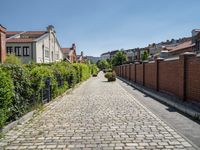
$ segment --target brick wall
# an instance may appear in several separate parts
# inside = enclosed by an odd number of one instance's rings
[[[143,64],[137,64],[136,67],[136,71],[137,69],[136,74],[136,83],[144,84],[143,83]]]
[[[133,82],[135,82],[147,87],[149,87],[155,90],[169,94],[178,97],[183,100],[194,101],[200,103],[200,57],[192,53],[187,53],[180,55],[180,59],[171,60],[167,60],[159,59],[154,62],[148,63],[138,64],[133,64],[117,66],[115,69],[117,75],[122,77]]]
[[[1,63],[5,62],[6,56],[6,28],[4,28],[1,24],[0,26],[0,61]]]
[[[159,63],[159,90],[164,92],[178,96],[180,96],[179,93],[179,79],[180,69],[180,65],[179,60],[175,60],[171,61],[163,61]]]
[[[145,81],[145,86],[155,89],[156,89],[156,66],[155,62],[153,63],[149,63],[145,64],[145,73],[144,77]]]
[[[192,57],[188,59],[187,64],[187,76],[186,83],[187,87],[186,91],[186,95],[188,99],[195,100],[199,102],[200,102],[200,57],[196,58]]]

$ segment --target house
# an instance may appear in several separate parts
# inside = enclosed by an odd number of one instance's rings
[[[62,50],[64,60],[68,61],[68,62],[72,63],[77,61],[76,46],[73,42],[72,47],[68,48],[61,48],[61,52]]]
[[[192,42],[195,43],[195,47],[194,50],[196,53],[200,53],[200,29],[196,29],[192,31]]]
[[[6,28],[4,27],[0,24],[0,62],[3,63],[5,62],[6,58]]]
[[[172,47],[165,47],[163,51],[161,51],[160,57],[165,58],[177,57],[181,54],[187,52],[194,52],[195,44],[195,42],[194,44],[190,38],[189,40],[181,43],[176,46]]]
[[[125,50],[123,51],[127,54],[128,60],[128,62],[132,62],[136,60],[137,58],[137,49],[127,49],[129,50]]]
[[[101,60],[111,59],[109,58],[111,58],[110,53],[111,52],[108,52],[101,54],[101,57],[100,55]]]
[[[118,52],[120,51],[118,50],[114,50],[110,52],[110,58],[111,60],[113,56]]]
[[[77,55],[77,61],[80,63],[86,62],[84,61],[86,60],[83,54],[83,52],[82,50],[80,55]]]
[[[14,54],[21,59],[23,63],[35,62],[38,63],[47,63],[52,62],[59,61],[63,59],[63,55],[61,49],[61,47],[56,37],[56,31],[55,31],[53,26],[49,25],[45,31],[7,31],[6,34],[6,51],[7,55]]]

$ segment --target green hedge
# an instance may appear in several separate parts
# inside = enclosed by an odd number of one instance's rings
[[[91,76],[91,66],[86,64],[78,64],[80,63],[71,64],[64,62],[58,62],[60,63],[40,64],[36,64],[34,63],[26,65],[14,64],[4,64],[0,66],[0,101],[0,130],[6,122],[9,122],[15,120],[36,107],[41,103],[41,89],[43,89],[45,85],[45,79],[50,77],[51,81],[51,90],[53,98],[63,93],[68,89],[75,86],[78,83],[83,81],[87,79]]]
[[[11,106],[13,98],[13,90],[12,81],[8,73],[4,72],[1,68],[0,71],[0,84],[1,82],[0,87],[0,128],[2,127],[9,117],[10,115],[10,109],[9,109]]]

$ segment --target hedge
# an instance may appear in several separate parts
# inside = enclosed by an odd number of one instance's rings
[[[86,64],[74,63],[76,64],[71,64],[64,62],[57,62],[59,63],[41,64],[36,64],[34,63],[26,65],[18,64],[6,64],[0,65],[0,83],[1,81],[0,88],[0,129],[7,123],[11,121],[15,120],[36,107],[42,103],[41,98],[41,91],[45,86],[45,79],[49,78],[51,81],[51,89],[52,97],[54,98],[59,95],[63,93],[68,89],[75,86],[78,83],[83,81],[87,79],[91,76],[91,65]]]

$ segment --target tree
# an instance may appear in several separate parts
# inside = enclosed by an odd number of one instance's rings
[[[126,53],[123,51],[119,51],[113,56],[112,61],[111,61],[113,66],[121,65],[128,60]]]
[[[107,60],[99,60],[97,63],[98,68],[101,70],[105,69],[109,69],[110,67],[110,65]]]
[[[143,61],[148,59],[149,54],[147,53],[149,52],[145,51],[144,52],[142,55],[142,59]]]

